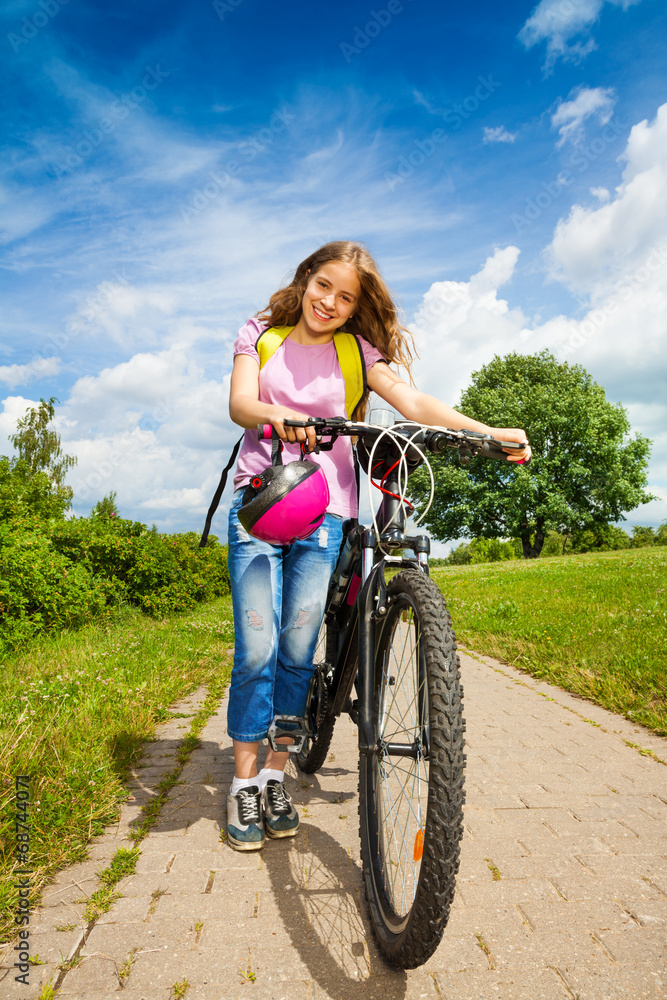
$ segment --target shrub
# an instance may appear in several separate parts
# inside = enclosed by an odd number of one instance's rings
[[[446,563],[450,565],[466,565],[471,563],[472,559],[472,555],[470,545],[466,543],[462,543],[447,556]]]
[[[46,472],[33,473],[26,461],[22,460],[15,461],[3,456],[0,459],[0,523],[31,528],[54,519],[62,519],[71,504],[71,492],[69,488],[56,486]]]
[[[100,614],[107,605],[107,596],[86,566],[74,563],[56,550],[49,538],[36,532],[12,531],[5,527],[0,532],[0,646],[16,646],[47,630],[80,626],[91,617]]]
[[[470,543],[471,557],[472,564],[479,563],[505,561],[516,558],[515,550],[511,541],[502,541],[496,538],[476,538]]]
[[[563,554],[568,540],[568,536],[559,534],[557,531],[548,532],[539,557],[559,556]]]
[[[634,526],[632,530],[632,548],[639,548],[649,546],[655,544],[656,538],[653,528],[644,526]]]
[[[512,541],[502,541],[498,539],[475,538],[469,543],[463,543],[451,552],[442,563],[446,565],[463,565],[510,560],[516,558],[514,545]]]
[[[220,546],[212,535],[206,548],[198,549],[198,534],[162,535],[140,523],[121,518],[108,509],[98,510],[92,517],[34,523],[36,530],[27,530],[24,524],[4,525],[0,531],[0,649],[16,647],[39,633],[58,628],[75,628],[94,616],[112,611],[124,603],[131,603],[154,617],[191,609],[196,603],[230,593],[226,546]]]
[[[72,559],[87,565],[94,576],[116,583],[116,594],[122,592],[125,598],[151,615],[158,617],[170,612],[187,610],[198,602],[229,593],[229,579],[226,560],[226,547],[220,547],[212,536],[206,548],[198,549],[199,536],[195,532],[173,535],[162,535],[140,523],[120,518],[110,512],[63,522],[53,531],[53,542],[56,549]]]
[[[585,530],[573,533],[566,551],[570,551],[574,553],[583,553],[593,551],[605,551],[629,548],[631,544],[630,538],[624,530],[614,525],[597,525]]]

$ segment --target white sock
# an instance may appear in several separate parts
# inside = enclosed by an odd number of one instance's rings
[[[261,790],[265,788],[269,780],[275,780],[281,783],[284,781],[284,772],[285,771],[267,768],[263,768],[259,773],[258,778],[258,783]]]
[[[232,795],[235,795],[243,788],[249,787],[254,785],[261,789],[261,785],[258,776],[251,778],[240,778],[234,777],[230,789]]]

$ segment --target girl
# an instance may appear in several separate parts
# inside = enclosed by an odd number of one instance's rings
[[[368,387],[406,419],[425,424],[480,431],[508,441],[525,442],[523,430],[487,427],[405,383],[389,366],[389,362],[410,367],[409,332],[398,322],[397,309],[371,255],[358,243],[339,241],[322,246],[299,265],[291,283],[273,295],[267,308],[243,326],[235,343],[230,392],[231,420],[247,429],[237,465],[234,498],[229,517],[229,561],[235,630],[235,654],[229,694],[228,731],[234,744],[235,776],[227,798],[228,841],[235,850],[261,849],[265,837],[290,837],[298,833],[299,817],[284,787],[284,768],[288,754],[268,748],[264,768],[257,774],[258,747],[275,715],[303,716],[329,578],[335,566],[342,537],[342,520],[357,515],[357,494],[351,439],[339,437],[331,450],[316,457],[329,483],[330,501],[322,526],[311,537],[281,548],[252,538],[239,523],[237,515],[246,483],[271,463],[270,445],[257,440],[256,424],[272,424],[285,446],[285,462],[298,458],[302,441],[312,450],[316,442],[314,429],[285,427],[284,420],[345,414],[345,384],[334,343],[334,334],[342,328],[358,337],[365,361]],[[261,373],[256,340],[267,327],[293,327]],[[530,457],[530,447],[511,453],[512,462]],[[366,399],[357,406],[355,417],[362,420]]]

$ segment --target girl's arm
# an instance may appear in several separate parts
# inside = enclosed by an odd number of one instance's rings
[[[285,427],[283,422],[285,418],[303,420],[308,419],[309,415],[290,408],[266,403],[259,401],[259,366],[255,358],[244,354],[239,354],[235,356],[230,385],[229,413],[232,420],[242,427],[252,429],[258,424],[272,424],[282,440],[291,442],[308,441],[310,450],[315,447],[315,429]]]
[[[367,379],[369,388],[387,402],[405,418],[422,424],[440,426],[458,430],[463,429],[472,430],[491,435],[497,439],[521,443],[527,440],[525,431],[515,428],[494,428],[468,417],[432,396],[419,391],[405,382],[385,364],[376,363],[369,369]],[[520,451],[508,452],[508,460],[516,462],[528,459],[531,455],[531,450],[528,446]]]

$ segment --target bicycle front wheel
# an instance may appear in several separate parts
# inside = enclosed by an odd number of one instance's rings
[[[453,899],[463,825],[464,773],[462,698],[459,663],[449,615],[438,587],[422,571],[410,568],[396,575],[388,585],[389,608],[376,647],[374,670],[374,704],[375,752],[361,756],[359,805],[362,864],[372,925],[382,953],[390,962],[404,968],[415,968],[431,957],[442,937]]]

